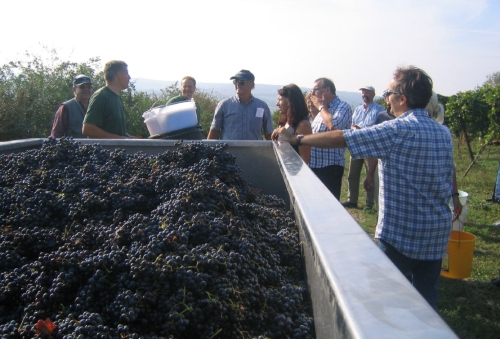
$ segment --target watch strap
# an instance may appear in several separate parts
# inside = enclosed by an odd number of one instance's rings
[[[304,136],[303,134],[299,134],[298,136],[297,134],[297,146],[302,146],[301,141]]]

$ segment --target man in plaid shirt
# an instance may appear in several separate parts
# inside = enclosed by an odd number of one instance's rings
[[[349,104],[340,100],[336,94],[336,89],[333,81],[327,78],[320,78],[315,81],[312,91],[312,95],[316,98],[319,111],[311,125],[313,133],[321,133],[333,130],[341,130],[350,128],[352,120],[352,110]],[[312,147],[309,166],[316,175],[337,199],[340,200],[341,186],[345,163],[344,148],[322,148]]]
[[[377,157],[379,161],[380,189],[380,202],[379,218],[375,236],[379,240],[378,245],[435,310],[437,307],[438,285],[442,262],[450,236],[452,216],[449,205],[450,198],[458,193],[453,191],[453,170],[452,138],[449,129],[433,120],[425,109],[432,95],[432,80],[423,70],[411,66],[398,68],[388,88],[384,93],[396,118],[364,129],[353,129],[309,135],[303,137],[293,136],[281,129],[274,130],[273,139],[279,136],[289,143],[309,146],[342,148],[347,146],[353,158]]]

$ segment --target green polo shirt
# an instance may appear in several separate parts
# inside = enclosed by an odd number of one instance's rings
[[[102,87],[93,94],[90,100],[87,112],[83,124],[87,123],[94,124],[107,132],[122,136],[126,136],[126,120],[124,107],[120,96],[107,87]]]

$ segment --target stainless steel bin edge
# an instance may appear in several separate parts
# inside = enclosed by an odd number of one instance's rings
[[[332,195],[288,144],[279,145],[269,141],[228,141],[228,150],[235,156],[245,179],[267,194],[274,194],[284,199],[294,211],[303,244],[308,279],[314,311],[315,325],[318,339],[337,338],[457,338],[455,334],[400,273],[355,221]],[[149,154],[156,154],[176,147],[174,140],[75,139],[82,144],[97,143],[108,149],[122,148],[131,153],[142,151]],[[0,142],[0,154],[18,152],[40,147],[46,138]],[[215,145],[221,141],[204,140],[201,142]]]
[[[299,228],[306,262],[307,277],[313,306],[317,339],[352,338],[457,338],[455,334],[435,311],[427,303],[343,207],[288,144],[275,143],[274,146]]]

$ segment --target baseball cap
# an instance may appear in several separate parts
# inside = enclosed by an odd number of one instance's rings
[[[75,87],[85,83],[89,83],[92,84],[91,80],[88,76],[81,74],[77,75],[76,75],[73,82],[73,86]]]
[[[371,91],[373,91],[375,94],[375,90],[373,86],[366,86],[359,88],[359,90],[363,90],[363,89]]]
[[[237,79],[241,80],[250,81],[254,81],[255,79],[254,75],[249,71],[243,69],[229,79],[232,80]]]

